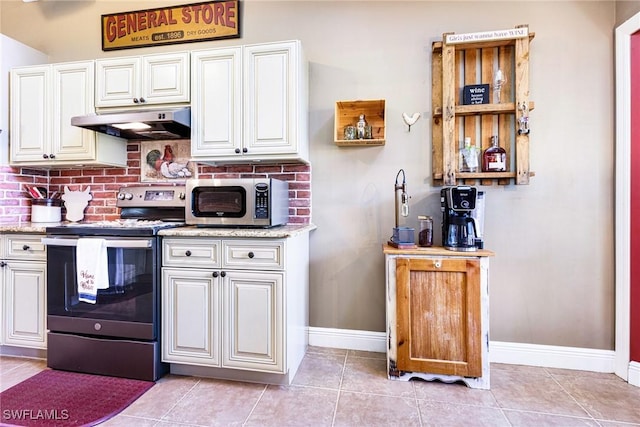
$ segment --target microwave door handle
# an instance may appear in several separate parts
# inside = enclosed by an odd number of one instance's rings
[[[107,248],[150,248],[152,245],[152,239],[119,240],[112,240],[110,239],[105,241]],[[41,242],[46,245],[57,246],[66,246],[73,247],[77,246],[78,239],[56,238],[42,238]]]

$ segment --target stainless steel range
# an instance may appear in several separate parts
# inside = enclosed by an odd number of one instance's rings
[[[46,228],[47,237],[43,240],[47,245],[47,316],[48,338],[47,364],[50,368],[146,380],[156,380],[167,372],[168,366],[161,362],[160,331],[160,272],[161,260],[159,230],[184,224],[185,186],[122,187],[118,195],[117,206],[121,208],[121,220],[91,223],[73,223]],[[106,248],[106,271],[101,275],[108,276],[107,288],[97,289],[89,301],[78,285],[78,259],[78,246],[85,248],[88,240],[100,239],[99,248]]]

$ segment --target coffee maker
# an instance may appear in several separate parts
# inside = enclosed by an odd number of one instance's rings
[[[484,193],[471,186],[454,186],[441,189],[441,209],[443,213],[442,228],[442,239],[445,249],[456,251],[475,251],[483,248],[483,244],[484,200]]]

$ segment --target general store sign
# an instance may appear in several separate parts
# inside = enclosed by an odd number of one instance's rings
[[[102,15],[102,47],[103,51],[192,42],[229,38],[239,38],[239,0],[218,0],[207,2],[170,7]]]
[[[528,27],[519,27],[514,29],[498,30],[461,34],[445,34],[445,43],[448,44],[464,43],[486,41],[493,41],[518,38],[523,38],[528,36]]]

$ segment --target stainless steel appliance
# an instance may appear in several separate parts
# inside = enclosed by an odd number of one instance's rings
[[[126,139],[161,140],[190,138],[191,111],[189,107],[173,108],[112,112],[72,117],[71,125],[91,130],[112,136]]]
[[[455,186],[441,189],[441,209],[443,213],[442,230],[442,234],[443,246],[447,249],[455,251],[475,251],[483,248],[482,231],[482,226],[484,214],[484,193],[479,191],[475,187],[465,186]]]
[[[270,178],[239,178],[237,179],[199,179],[188,180],[186,186],[186,210],[185,215],[186,223],[204,227],[247,227],[266,228],[286,224],[289,216],[289,205],[288,182]]]
[[[47,316],[48,340],[47,364],[50,368],[65,370],[146,380],[156,380],[168,371],[168,366],[161,362],[160,331],[160,274],[161,258],[159,230],[184,224],[184,186],[123,187],[118,194],[117,206],[122,208],[120,220],[94,223],[72,223],[46,228],[47,237],[42,240],[47,246]],[[98,290],[93,303],[81,301],[77,278],[77,247],[79,239],[104,239],[107,248],[108,288]]]

